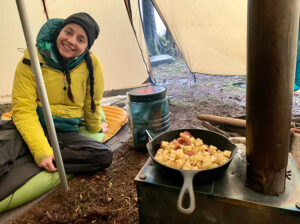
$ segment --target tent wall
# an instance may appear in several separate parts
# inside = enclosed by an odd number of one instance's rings
[[[91,14],[99,24],[101,33],[91,49],[99,58],[103,68],[105,85],[105,90],[127,88],[142,84],[148,77],[147,67],[141,56],[141,50],[138,45],[131,26],[124,2],[124,0],[100,0],[102,1],[88,0],[83,1],[77,0],[45,0],[49,18],[65,18],[71,14],[77,12],[84,11]],[[26,48],[25,41],[15,1],[11,0],[5,0],[1,2],[2,6],[0,10],[1,16],[0,24],[2,40],[0,43],[0,48],[2,51],[0,55],[0,103],[10,102],[13,78],[15,69],[17,64],[23,55],[17,48]],[[30,24],[32,25],[32,33],[35,38],[39,29],[46,21],[42,1],[38,0],[26,0],[25,3]],[[145,45],[141,45],[142,51],[147,52]]]
[[[147,45],[145,40],[143,28],[140,11],[139,8],[140,8],[138,2],[140,1],[138,0],[132,0],[131,3],[131,8],[133,24],[136,35],[139,43],[142,50],[143,57],[147,66],[147,68],[149,72],[152,79],[153,79],[152,70],[150,62],[150,58],[148,52]]]
[[[14,74],[15,69],[17,64],[23,55],[23,52],[26,47],[24,36],[16,4],[16,2],[12,0],[5,0],[1,2],[0,13],[1,17],[0,24],[0,30],[1,36],[0,47],[1,51],[0,56],[0,103],[9,103],[11,100],[11,92]],[[30,16],[29,21],[32,25],[31,29],[33,33],[37,33],[41,25],[46,21],[45,16],[42,9],[42,2],[34,0],[26,0],[26,11]]]
[[[170,32],[191,71],[197,73],[229,75],[234,74],[246,74],[246,59],[247,9],[247,0],[183,0],[152,0],[157,10]]]

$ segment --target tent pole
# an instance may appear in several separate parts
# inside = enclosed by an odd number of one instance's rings
[[[56,163],[58,169],[60,180],[65,191],[69,190],[65,172],[60,151],[56,134],[49,104],[46,90],[40,66],[39,61],[34,42],[32,36],[25,8],[24,2],[21,0],[16,0],[16,2],[24,34],[29,53],[33,71],[38,91],[42,105],[43,112],[45,117],[46,124],[50,140],[51,145],[53,149]]]

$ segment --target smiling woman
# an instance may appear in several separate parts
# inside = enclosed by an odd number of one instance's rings
[[[63,161],[67,173],[90,172],[109,167],[112,161],[112,153],[109,147],[93,139],[84,136],[79,133],[79,127],[84,123],[89,132],[96,133],[106,130],[107,125],[102,122],[100,104],[102,98],[104,87],[102,69],[101,65],[97,57],[89,51],[99,34],[100,30],[96,21],[88,13],[80,12],[72,15],[65,19],[50,19],[43,25],[38,34],[36,44],[37,48],[45,85],[47,93]],[[19,63],[16,70],[14,81],[12,98],[13,110],[13,120],[16,127],[21,134],[27,145],[37,165],[42,168],[50,172],[56,171],[55,160],[52,149],[48,141],[44,117],[40,99],[36,87],[34,77],[32,73],[30,58],[27,49],[24,56]]]

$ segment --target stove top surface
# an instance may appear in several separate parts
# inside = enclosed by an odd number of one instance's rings
[[[194,188],[195,194],[203,194],[210,195],[215,199],[225,201],[229,203],[241,204],[244,206],[263,209],[278,209],[284,212],[300,215],[300,207],[298,207],[300,202],[300,178],[293,160],[289,154],[287,170],[292,175],[286,181],[285,192],[278,196],[271,196],[258,193],[252,190],[245,185],[246,181],[246,151],[239,149],[227,170],[223,176],[207,184],[200,184],[197,180],[196,176],[194,180]],[[170,177],[163,173],[159,168],[155,166],[150,157],[147,161],[136,177],[134,182],[138,185],[148,184],[154,186],[161,186],[171,188],[181,188],[184,180],[179,172],[177,176]]]

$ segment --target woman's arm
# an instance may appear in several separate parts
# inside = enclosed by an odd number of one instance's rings
[[[22,136],[33,156],[35,161],[38,165],[45,159],[48,157],[53,156],[53,151],[49,144],[39,120],[36,110],[37,106],[37,102],[38,98],[36,85],[32,71],[30,65],[23,64],[21,59],[18,65],[15,74],[13,85],[12,97],[13,115],[13,120],[18,130]]]

